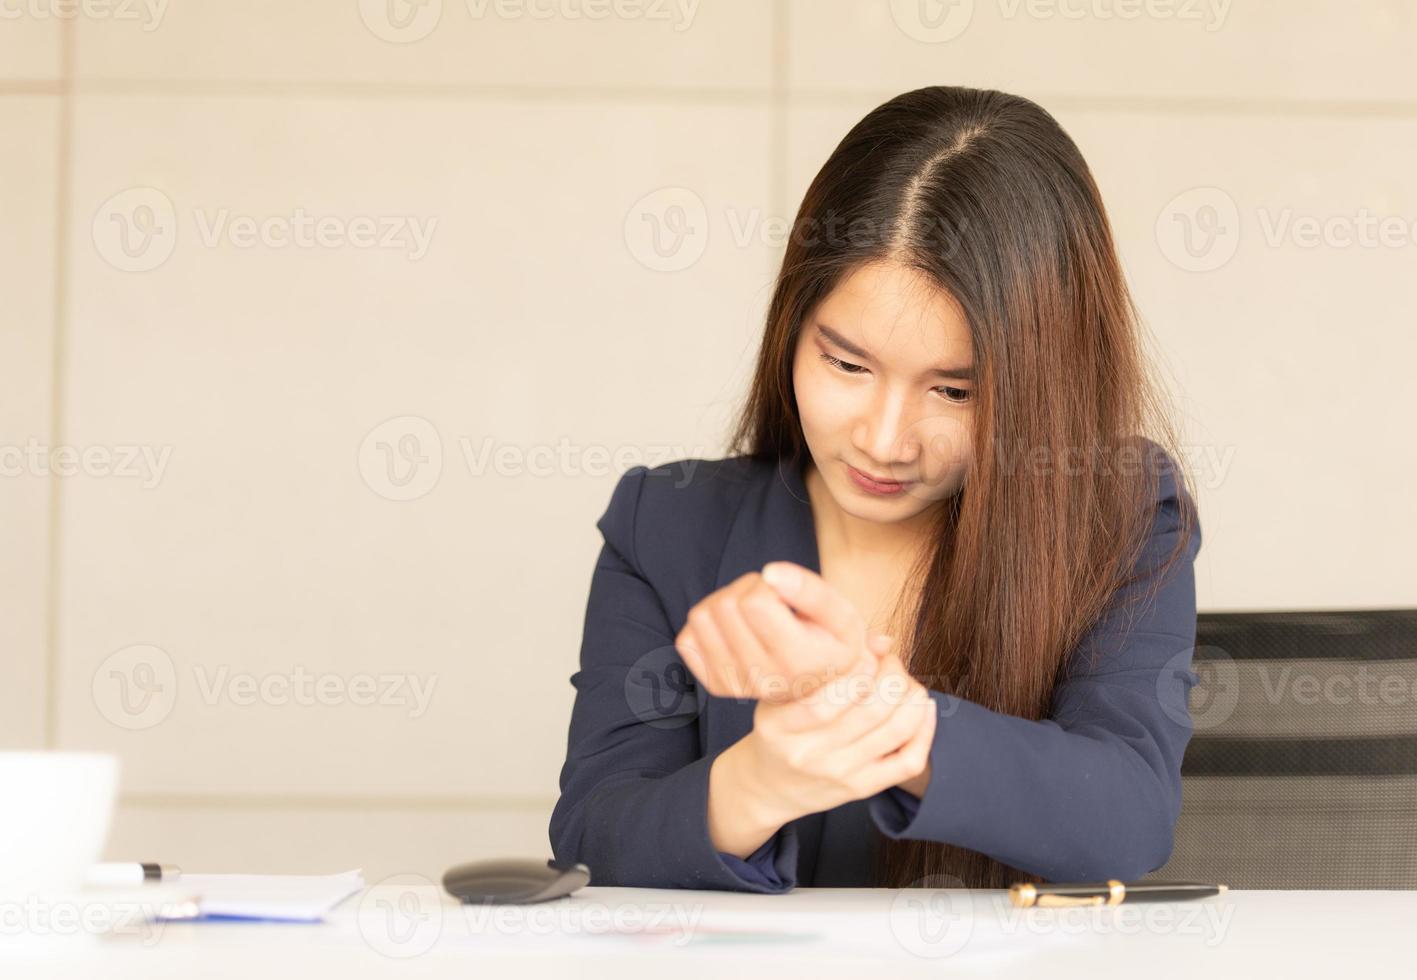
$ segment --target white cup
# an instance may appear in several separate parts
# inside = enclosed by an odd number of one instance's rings
[[[119,759],[111,754],[60,751],[0,752],[0,898],[11,899],[69,894],[79,890],[89,868],[100,858],[106,842],[118,785]]]

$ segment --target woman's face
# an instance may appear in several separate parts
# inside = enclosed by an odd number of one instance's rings
[[[881,261],[864,264],[847,277],[806,317],[794,356],[793,375],[798,410],[813,461],[839,507],[856,517],[886,523],[906,521],[959,492],[972,459],[972,422],[977,395],[970,333],[963,312],[950,296],[917,271]],[[898,481],[896,490],[861,483],[852,468],[866,476]]]

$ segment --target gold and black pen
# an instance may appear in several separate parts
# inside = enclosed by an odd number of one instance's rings
[[[1040,907],[1115,906],[1124,902],[1149,902],[1199,899],[1221,894],[1228,890],[1226,885],[1194,882],[1158,881],[1127,884],[1114,879],[1099,883],[1052,883],[1046,884],[1023,882],[1013,884],[1009,890],[1011,904],[1023,908]]]

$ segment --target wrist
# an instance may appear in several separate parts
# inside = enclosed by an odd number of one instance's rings
[[[761,777],[751,736],[746,736],[718,754],[710,768],[707,823],[710,837],[716,849],[745,858],[759,847],[784,825],[797,817],[770,792],[767,781]]]
[[[745,859],[761,847],[786,821],[775,822],[766,815],[769,810],[758,798],[742,738],[718,754],[708,770],[708,810],[706,816],[708,839],[716,851]]]
[[[924,771],[916,776],[897,784],[898,788],[910,793],[919,799],[923,799],[929,785],[931,774],[931,766],[928,760]]]
[[[932,776],[932,758],[927,754],[924,767],[921,772],[898,783],[897,787],[908,792],[922,800],[926,793]],[[928,689],[916,681],[912,683],[911,699],[917,699],[934,711],[934,702]]]

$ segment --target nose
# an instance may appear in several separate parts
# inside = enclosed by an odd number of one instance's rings
[[[891,392],[889,386],[881,385],[877,396],[873,400],[868,414],[857,423],[853,436],[855,446],[869,464],[876,466],[875,476],[892,477],[891,468],[897,465],[904,467],[913,464],[918,447],[911,433],[912,421],[909,417],[907,399],[900,394]]]

